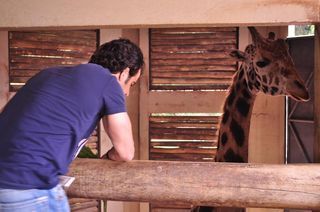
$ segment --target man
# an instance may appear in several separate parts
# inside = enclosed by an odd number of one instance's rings
[[[64,191],[59,184],[58,176],[67,173],[69,165],[83,146],[101,118],[103,118],[104,127],[110,137],[114,147],[109,150],[106,157],[112,160],[123,161],[133,160],[134,152],[134,143],[132,134],[131,123],[126,111],[125,100],[125,95],[129,95],[130,89],[137,81],[140,76],[143,63],[143,57],[141,49],[127,39],[119,39],[104,44],[93,54],[88,64],[84,64],[72,67],[57,67],[44,70],[29,80],[24,87],[20,89],[10,102],[6,105],[0,116],[0,211],[70,211]]]

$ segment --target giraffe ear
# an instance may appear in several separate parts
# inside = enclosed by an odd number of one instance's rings
[[[248,59],[248,55],[246,53],[239,50],[233,50],[229,55],[239,61],[244,61]]]

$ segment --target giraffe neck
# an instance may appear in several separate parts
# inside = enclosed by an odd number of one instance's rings
[[[219,162],[248,162],[248,143],[250,124],[251,116],[254,103],[256,96],[256,92],[253,91],[253,87],[252,83],[247,81],[249,77],[245,74],[250,72],[245,71],[242,66],[235,76],[233,82],[229,89],[229,93],[226,99],[223,109],[223,114],[221,119],[219,132],[218,139],[218,148],[215,160]]]

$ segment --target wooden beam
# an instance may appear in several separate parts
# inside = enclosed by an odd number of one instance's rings
[[[315,42],[314,46],[315,50],[314,57],[315,62],[314,63],[315,66],[314,71],[314,130],[315,134],[314,145],[314,162],[319,163],[320,161],[320,97],[320,67],[320,25],[316,25],[315,32]]]
[[[143,28],[150,27],[199,26],[233,26],[256,25],[284,25],[301,23],[314,23],[319,22],[319,0],[283,0],[279,1],[271,0],[235,0],[229,1],[213,0],[183,0],[183,7],[180,0],[124,0],[120,1],[114,0],[67,0],[57,0],[53,1],[45,0],[12,0],[8,1],[2,0],[0,10],[1,17],[0,22],[0,29],[35,28],[73,27],[78,28],[88,27],[93,28],[116,27],[120,28],[129,27]]]
[[[247,207],[282,208],[311,209],[320,208],[320,165],[311,164],[291,165],[236,164],[228,163],[190,162],[141,161],[123,162],[115,162],[107,160],[91,159],[77,159],[72,163],[69,175],[77,178],[68,190],[68,195],[74,197],[78,197],[98,199],[119,200],[145,202],[181,202],[193,205]]]

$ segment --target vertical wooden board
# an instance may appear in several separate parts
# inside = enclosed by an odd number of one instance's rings
[[[135,144],[135,158],[139,159],[140,156],[139,151],[140,153],[139,124],[139,111],[140,81],[138,84],[130,90],[130,94],[127,98],[127,106],[128,114],[130,118],[132,125],[133,133]],[[100,29],[100,44],[116,39],[120,38],[120,37],[129,39],[133,42],[139,45],[139,29]],[[126,212],[139,212],[139,203],[119,202],[107,201],[107,209],[111,211]],[[103,154],[112,147],[112,143],[111,143],[110,139],[102,127],[100,136],[102,144],[101,145]],[[100,126],[104,127],[102,124]]]
[[[135,155],[134,159],[139,159],[140,156],[139,153],[139,107],[140,91],[139,86],[140,80],[139,80],[136,85],[131,88],[130,90],[130,94],[127,98],[127,106],[128,114],[130,118],[132,124],[132,128],[133,136],[135,144]],[[122,38],[130,39],[133,42],[139,46],[139,30],[137,29],[123,29],[122,32]],[[123,212],[139,212],[139,203],[135,202],[124,202],[123,205]]]
[[[144,160],[148,160],[149,158],[149,131],[148,133],[149,125],[149,115],[151,111],[149,109],[149,54],[149,38],[148,29],[141,29],[140,32],[140,48],[141,48],[144,55],[145,64],[144,68],[144,72],[140,80],[140,105],[139,103],[140,111],[139,119],[140,133],[140,139],[139,137],[140,145],[139,149],[140,151],[140,159]]]
[[[316,162],[320,162],[320,111],[320,62],[320,25],[316,25],[315,34],[315,59],[314,80],[314,112],[315,132],[315,137],[314,142],[315,140],[314,147],[314,161]]]
[[[256,101],[253,111],[250,129],[249,144],[249,162],[262,163],[280,164],[284,162],[284,132],[285,128],[284,117],[284,97],[275,97],[267,96],[264,94],[259,94]]]
[[[101,29],[99,30],[100,32],[100,44],[107,42],[120,37],[122,32],[120,29]],[[101,156],[105,154],[112,146],[110,139],[104,129],[103,124],[104,123],[100,122],[100,149]]]
[[[127,108],[128,114],[130,118],[132,126],[133,137],[135,142],[135,159],[139,159],[139,100],[140,96],[139,91],[140,91],[139,86],[140,80],[138,80],[137,84],[130,88],[130,95],[126,98],[127,104]],[[122,38],[125,38],[130,40],[139,46],[139,30],[137,29],[125,29],[127,30],[122,30]]]
[[[6,31],[0,31],[0,53],[1,51],[0,58],[0,112],[7,102],[9,97],[9,77],[8,70],[9,72],[8,55],[8,32]]]
[[[143,75],[141,77],[139,87],[140,85],[139,116],[139,152],[140,160],[149,160],[149,136],[148,132],[149,126],[149,108],[148,110],[149,98],[148,96],[149,90],[149,40],[148,29],[140,29],[140,35],[139,39],[140,47],[143,53],[145,62],[144,71]],[[140,212],[149,212],[149,203],[140,203]]]

